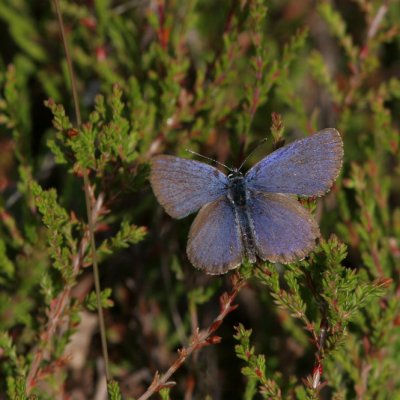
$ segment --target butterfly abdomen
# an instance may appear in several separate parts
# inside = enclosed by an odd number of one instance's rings
[[[249,262],[254,263],[256,260],[256,253],[253,224],[248,209],[248,202],[249,196],[246,188],[245,179],[241,173],[235,173],[228,176],[229,183],[228,188],[228,198],[230,201],[234,211],[236,222],[239,226],[244,249]]]

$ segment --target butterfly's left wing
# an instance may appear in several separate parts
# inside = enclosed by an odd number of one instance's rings
[[[303,139],[298,140],[275,151],[263,159],[248,171],[246,175],[246,187],[257,191],[273,193],[284,193],[308,196],[321,195],[327,192],[339,173],[342,164],[343,154],[343,145],[339,132],[333,128],[329,128]]]
[[[315,246],[316,239],[321,235],[317,224],[312,216],[293,196],[281,194],[251,192],[250,198],[248,204],[250,216],[253,224],[257,255],[263,260],[274,262],[288,263],[305,257]]]
[[[217,169],[207,164],[192,160],[166,155],[152,157],[151,164],[150,182],[154,192],[159,202],[170,216],[177,218],[182,218],[196,211],[206,204],[213,201],[226,194],[226,187],[228,183],[227,177]]]
[[[209,274],[221,274],[235,268],[241,264],[243,257],[243,247],[238,224],[235,218],[233,207],[229,200],[225,196],[217,200],[204,206],[197,215],[190,229],[187,250],[188,257],[193,265]]]

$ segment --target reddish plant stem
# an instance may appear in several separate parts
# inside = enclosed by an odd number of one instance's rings
[[[312,387],[314,389],[318,389],[320,385],[323,371],[324,349],[329,327],[328,321],[325,315],[323,313],[320,325],[320,331],[318,337],[318,339],[315,344],[317,349],[315,356],[315,362],[311,377]]]
[[[318,304],[321,314],[321,319],[319,332],[318,334],[312,325],[312,332],[314,344],[316,348],[315,359],[313,370],[310,378],[309,379],[310,386],[314,389],[318,389],[320,385],[321,380],[323,371],[323,367],[324,351],[329,329],[329,324],[327,316],[327,305],[325,301],[318,291],[311,275],[308,271],[304,271],[306,278],[307,284],[311,291],[314,297]]]
[[[368,29],[367,37],[364,45],[361,49],[358,55],[358,65],[353,65],[354,71],[352,76],[350,79],[350,89],[345,98],[344,105],[351,105],[354,99],[354,95],[361,85],[365,76],[362,75],[360,71],[361,70],[360,65],[364,60],[368,53],[368,41],[374,38],[376,35],[383,19],[388,9],[388,1],[386,0],[384,3],[378,10]]]
[[[374,19],[372,21],[368,30],[367,38],[369,39],[373,38],[376,34],[383,19],[388,10],[388,5],[389,1],[387,0],[386,0],[383,5],[380,6],[376,14]]]
[[[380,258],[376,242],[372,242],[371,245],[371,255],[373,259],[376,269],[378,273],[379,278],[384,278],[385,276],[384,271],[382,265],[380,261]]]
[[[48,354],[47,350],[59,326],[68,316],[66,312],[70,303],[72,285],[67,285],[57,296],[51,303],[48,313],[48,321],[45,328],[40,334],[40,343],[33,350],[34,356],[27,376],[26,387],[26,394],[29,395],[31,391],[37,384],[40,379],[45,375],[41,373],[40,366],[43,360]],[[83,264],[84,258],[89,242],[89,232],[86,230],[80,242],[76,253],[72,260],[73,274],[73,279],[77,276]],[[99,195],[93,209],[93,221],[97,221],[98,217],[101,213],[103,202],[103,196]]]
[[[245,284],[245,280],[237,274],[232,277],[233,285],[232,291],[229,294],[225,293],[220,296],[220,312],[208,328],[201,330],[198,329],[193,335],[189,346],[181,348],[178,352],[178,357],[175,361],[163,375],[161,375],[157,372],[154,377],[152,382],[146,391],[146,392],[141,395],[138,400],[145,400],[161,390],[162,388],[175,386],[175,382],[169,381],[171,377],[182,365],[189,356],[196,351],[206,346],[219,343],[221,338],[217,336],[213,336],[214,332],[218,329],[227,315],[238,307],[232,303],[241,289]]]

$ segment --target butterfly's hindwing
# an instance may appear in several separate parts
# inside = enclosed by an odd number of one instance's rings
[[[289,195],[279,194],[268,194],[253,192],[249,202],[249,211],[253,222],[256,247],[258,256],[263,260],[286,263],[303,258],[314,248],[316,239],[321,235],[317,224],[311,214],[303,207],[299,203],[296,199]]]
[[[243,247],[238,224],[235,218],[234,210],[229,200],[224,196],[219,199],[206,205],[200,210],[193,223],[190,229],[187,250],[188,258],[194,266],[210,274],[221,274],[235,268],[241,264],[243,257]]]

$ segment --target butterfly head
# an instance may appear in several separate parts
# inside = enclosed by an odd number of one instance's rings
[[[245,179],[242,173],[237,169],[235,169],[229,173],[228,178],[229,183],[228,186],[228,197],[234,205],[239,206],[245,206],[247,202],[247,197],[245,185]]]
[[[227,177],[230,182],[239,181],[243,180],[243,174],[239,169],[235,168],[233,169],[231,169],[230,172]]]

